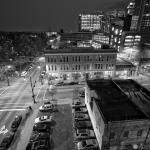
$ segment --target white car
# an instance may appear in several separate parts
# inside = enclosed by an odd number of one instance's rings
[[[27,75],[27,73],[28,72],[24,71],[21,73],[21,77],[23,77]]]
[[[54,105],[52,104],[45,104],[39,107],[40,112],[41,111],[56,111],[56,109]]]
[[[93,130],[89,129],[77,129],[75,135],[76,138],[81,139],[90,138],[94,138],[95,136],[95,134]]]
[[[42,116],[40,117],[39,117],[35,119],[35,123],[50,123],[52,120],[52,116]]]
[[[98,143],[96,139],[86,139],[88,140],[79,141],[77,144],[77,150],[89,150],[98,148]]]

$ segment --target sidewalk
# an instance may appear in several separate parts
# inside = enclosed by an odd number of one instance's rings
[[[32,107],[32,111],[30,115],[28,116],[27,120],[25,120],[24,124],[20,130],[22,131],[20,133],[17,137],[16,145],[15,143],[11,148],[11,150],[25,150],[27,145],[30,138],[31,133],[33,128],[34,122],[35,119],[37,115],[39,110],[39,105],[40,107],[41,103],[36,103],[38,104],[34,104]]]

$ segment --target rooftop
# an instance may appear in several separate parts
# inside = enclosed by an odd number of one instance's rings
[[[149,90],[148,90],[144,87],[135,81],[130,79],[127,80],[117,80],[115,81],[116,83],[126,94],[139,108],[141,108],[142,111],[149,116],[150,119],[150,94]]]
[[[102,80],[98,80],[88,81],[87,84],[91,90],[94,90],[98,98],[96,98],[96,101],[104,117],[106,122],[109,121],[119,121],[124,120],[143,119],[147,119],[147,116],[142,112],[138,106],[134,104],[122,90],[116,84],[114,80],[108,80],[100,79]],[[122,81],[124,82],[128,83],[126,81]]]
[[[49,54],[62,53],[117,53],[117,50],[115,49],[109,48],[111,49],[101,49],[87,48],[76,48],[78,47],[74,48],[62,49],[57,49],[45,50],[45,54]]]

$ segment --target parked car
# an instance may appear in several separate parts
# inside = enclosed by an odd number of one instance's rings
[[[42,71],[41,76],[43,76],[47,73],[45,71]]]
[[[89,129],[76,129],[75,136],[75,138],[80,139],[94,138],[95,136],[95,134],[93,130]]]
[[[33,129],[33,131],[42,132],[50,132],[51,128],[50,128],[49,124],[45,124],[37,123],[39,124],[34,124]]]
[[[76,121],[89,120],[89,115],[88,114],[80,113],[75,113],[74,116],[74,120]]]
[[[17,115],[16,117],[15,115],[15,118],[12,123],[11,126],[11,131],[16,132],[16,131],[18,128],[21,122],[22,118],[22,116],[21,115]]]
[[[51,123],[52,121],[52,116],[42,116],[40,117],[39,117],[35,119],[35,123]]]
[[[56,107],[52,104],[45,104],[41,106],[40,105],[39,110],[44,112],[45,111],[57,111]]]
[[[98,148],[98,143],[96,139],[89,139],[85,140],[77,142],[77,150],[93,150]]]
[[[47,141],[50,137],[50,134],[49,133],[39,132],[33,132],[30,137],[30,141],[37,141],[43,139],[47,139]]]
[[[4,138],[1,143],[0,146],[0,150],[5,150],[9,148],[14,138],[14,133],[8,133]]]
[[[56,86],[64,86],[64,82],[59,82],[54,85]]]
[[[91,121],[76,121],[78,122],[74,122],[74,127],[77,128],[92,128],[92,124]]]
[[[34,141],[30,142],[32,141],[29,142],[26,148],[26,150],[49,150],[49,140],[43,139],[42,140]]]
[[[77,85],[79,83],[77,82],[72,81],[72,82],[67,83],[67,85]]]
[[[23,71],[21,74],[21,77],[23,77],[27,75],[27,71]]]
[[[73,109],[75,107],[85,107],[85,104],[80,101],[77,101],[73,103],[72,105]]]
[[[88,113],[87,108],[83,107],[77,107],[73,108],[73,113],[87,113],[87,111]]]
[[[85,91],[81,91],[80,93],[79,91],[79,97],[85,97]]]

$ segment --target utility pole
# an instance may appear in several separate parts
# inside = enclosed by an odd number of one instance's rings
[[[33,86],[32,81],[31,76],[30,75],[30,81],[31,85],[32,93],[33,102],[36,103],[35,98],[34,89],[36,81],[35,82]]]

